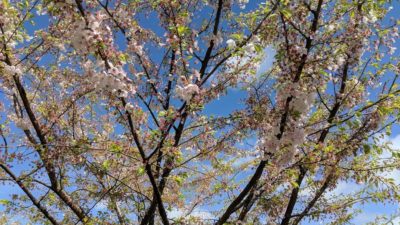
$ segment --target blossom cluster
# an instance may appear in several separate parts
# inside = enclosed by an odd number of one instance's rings
[[[3,67],[3,71],[4,75],[9,76],[17,75],[17,76],[22,74],[22,71],[20,67],[18,66],[11,65],[13,66],[11,66],[5,63],[2,63],[1,67]]]
[[[199,94],[200,90],[199,86],[188,81],[187,80],[185,77],[181,77],[178,84],[176,86],[175,92],[177,96],[178,97],[183,100],[187,102],[189,102],[195,94]],[[196,72],[194,75],[195,76],[199,76]]]
[[[19,118],[15,120],[15,125],[19,128],[23,130],[29,130],[30,124],[30,122],[28,120],[20,118]]]
[[[96,13],[98,14],[88,16],[86,21],[82,19],[76,21],[73,26],[73,32],[71,38],[71,43],[74,48],[79,52],[83,53],[87,53],[92,52],[97,50],[99,46],[103,45],[107,46],[111,46],[113,42],[112,33],[110,28],[103,22],[105,15],[101,13]]]
[[[132,95],[136,93],[132,80],[128,77],[122,66],[115,66],[111,64],[109,69],[107,71],[99,72],[94,71],[95,67],[91,61],[87,61],[83,66],[84,69],[89,81],[96,89],[101,91],[110,92],[120,97],[126,98],[130,94]]]
[[[315,95],[312,89],[307,89],[307,86],[301,83],[288,81],[288,82],[282,84],[282,86],[278,91],[276,95],[276,107],[275,111],[270,111],[272,117],[263,128],[261,135],[260,145],[260,149],[265,153],[265,157],[273,155],[273,161],[278,165],[282,166],[291,162],[296,154],[300,145],[304,143],[306,136],[306,131],[304,127],[307,118],[307,114],[311,107],[315,99]],[[282,129],[281,120],[280,116],[284,114],[287,109],[287,117],[285,122],[284,129]],[[288,104],[289,108],[285,106]]]

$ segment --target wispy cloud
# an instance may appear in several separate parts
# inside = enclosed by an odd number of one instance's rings
[[[209,212],[205,210],[201,209],[195,209],[188,215],[190,216],[199,218],[204,220],[208,220],[215,219],[215,216]],[[171,219],[175,219],[185,217],[187,216],[187,212],[184,210],[176,208],[174,208],[168,211],[168,217]]]

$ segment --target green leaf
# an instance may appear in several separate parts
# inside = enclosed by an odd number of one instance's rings
[[[243,36],[243,34],[239,33],[235,33],[237,34],[232,34],[231,37],[237,41],[238,41],[242,40]]]
[[[290,10],[286,9],[281,9],[280,12],[285,16],[283,17],[289,18],[293,15],[292,14]]]
[[[254,46],[257,53],[261,53],[263,50],[262,46],[257,44],[255,45]]]
[[[140,167],[137,171],[137,172],[139,176],[144,175],[145,171],[146,170],[142,167]]]
[[[122,151],[122,147],[120,145],[113,143],[112,143],[110,147],[111,151],[114,152],[118,153]]]
[[[177,27],[177,29],[179,36],[184,36],[188,29],[186,26],[180,25]]]
[[[175,182],[179,185],[182,185],[183,181],[183,178],[179,176],[175,176],[177,177],[174,177]]]
[[[4,8],[8,8],[9,6],[9,1],[8,0],[4,0],[2,1],[3,3]]]
[[[108,170],[109,169],[111,165],[111,161],[109,160],[105,160],[102,164],[103,168],[106,170]]]
[[[364,144],[363,147],[365,153],[368,154],[370,153],[371,149],[371,148],[368,144]]]
[[[291,185],[295,188],[298,188],[299,186],[299,184],[298,183],[294,181],[290,181]]]
[[[120,53],[119,58],[120,61],[125,63],[127,61],[128,57],[126,54],[121,54]]]
[[[9,200],[4,199],[0,199],[0,205],[7,205],[11,203]]]
[[[161,111],[158,113],[159,117],[163,117],[168,113],[165,111]]]

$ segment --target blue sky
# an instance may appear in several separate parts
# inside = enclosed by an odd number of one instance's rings
[[[229,89],[227,95],[223,96],[207,105],[205,110],[205,114],[210,115],[223,116],[237,109],[243,108],[243,104],[240,101],[246,97],[246,92],[238,88],[233,89]],[[363,206],[359,206],[363,211],[354,221],[355,224],[364,224],[372,220],[376,215],[386,215],[394,212],[399,209],[397,204],[389,204],[385,205],[381,204],[367,204]],[[0,199],[9,199],[11,194],[20,194],[22,193],[18,187],[11,185],[0,185]],[[261,63],[260,71],[264,71],[270,67],[274,59],[274,52],[272,48],[265,48],[266,57],[262,64]],[[35,19],[37,24],[35,27],[28,25],[26,27],[31,34],[35,30],[42,27],[46,27],[48,20],[47,16],[40,16]],[[392,135],[388,138],[393,141],[394,145],[400,149],[400,126],[394,125]],[[352,183],[341,183],[335,191],[337,193],[343,192],[344,193],[348,193],[355,189],[356,185]],[[154,28],[155,21],[154,20],[155,17],[150,16],[151,19],[147,19],[143,18],[141,23],[145,27]],[[389,15],[389,17],[393,16],[398,18],[400,14],[400,9],[398,1],[396,0],[394,9]],[[13,166],[13,170],[18,173],[28,165],[21,164]],[[247,6],[247,10],[251,10],[258,5],[259,1],[250,1],[250,2]],[[400,173],[390,174],[400,182]],[[5,101],[4,95],[0,92],[0,99],[4,101],[7,105],[9,102]],[[317,222],[304,223],[307,224],[323,224],[324,222],[319,221]],[[118,42],[124,42],[123,37],[119,35]],[[205,209],[199,209],[198,213],[204,213]],[[162,36],[164,32],[160,30],[156,30]],[[43,63],[50,58],[43,58]],[[397,43],[398,50],[400,49],[400,45]],[[20,132],[16,129],[13,129],[14,132]],[[124,44],[120,44],[121,48],[123,48]],[[179,214],[179,212],[175,212],[171,214]],[[20,220],[22,218],[15,218],[16,220]],[[399,51],[394,54],[398,55]],[[0,212],[2,208],[0,205]]]

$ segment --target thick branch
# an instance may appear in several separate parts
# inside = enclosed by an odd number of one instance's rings
[[[2,163],[0,163],[0,167],[12,178],[23,191],[28,197],[31,201],[42,214],[54,225],[58,225],[61,224],[57,222],[57,221],[47,210],[32,194],[26,187],[22,182],[7,166]]]
[[[230,215],[234,213],[236,211],[236,207],[246,196],[250,191],[257,183],[260,178],[267,163],[268,162],[264,160],[262,161],[261,161],[254,174],[246,186],[242,191],[232,202],[228,207],[225,212],[218,220],[215,224],[216,225],[222,225],[229,219]]]

